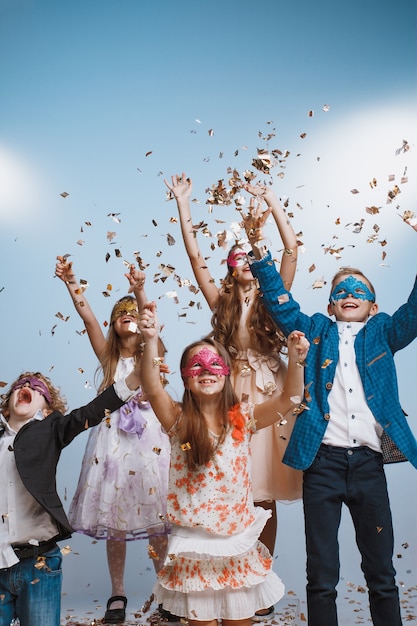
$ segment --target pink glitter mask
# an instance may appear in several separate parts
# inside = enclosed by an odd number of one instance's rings
[[[27,385],[34,391],[36,391],[42,395],[49,404],[51,403],[51,396],[48,388],[46,384],[40,379],[36,377],[32,376],[28,376],[20,379],[13,385],[11,389],[11,393]]]
[[[189,360],[186,365],[181,371],[183,377],[195,377],[207,372],[217,376],[225,376],[229,374],[230,369],[226,364],[219,354],[207,348],[203,348]]]
[[[229,255],[227,258],[227,266],[233,268],[237,267],[241,267],[247,264],[247,254],[251,249],[249,245],[244,245],[241,247],[235,248]]]

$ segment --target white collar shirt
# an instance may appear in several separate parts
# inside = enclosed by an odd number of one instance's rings
[[[339,337],[339,360],[337,364],[333,386],[329,396],[330,419],[323,440],[323,444],[341,447],[349,447],[366,446],[381,453],[381,437],[383,430],[374,417],[366,401],[362,383],[356,361],[354,346],[355,337],[364,324],[359,322],[337,322]]]
[[[19,562],[12,545],[28,543],[36,546],[42,541],[46,541],[57,535],[58,529],[52,518],[25,488],[17,470],[13,448],[16,431],[10,428],[4,417],[0,415],[1,426],[4,427],[4,434],[0,438],[0,467],[2,468],[0,482],[0,569],[7,568]],[[38,412],[30,421],[44,419],[42,413]]]

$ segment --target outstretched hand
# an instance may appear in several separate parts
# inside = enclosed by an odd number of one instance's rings
[[[256,202],[254,198],[251,198],[246,216],[242,211],[243,225],[249,241],[252,245],[264,238],[263,236],[262,230],[272,210],[270,207],[264,211],[262,209],[262,205],[260,202]]]
[[[186,174],[183,172],[181,176],[179,175],[173,175],[171,178],[172,183],[170,184],[164,178],[164,182],[170,191],[172,195],[177,201],[183,199],[189,199],[192,191],[192,182],[190,178],[187,178]]]
[[[295,330],[289,335],[287,339],[288,355],[289,359],[293,359],[299,366],[304,366],[307,355],[309,350],[310,344],[304,334],[300,331]]]
[[[72,282],[74,279],[74,274],[72,270],[72,262],[68,263],[66,259],[67,255],[62,256],[57,256],[57,262],[55,268],[55,276],[61,279],[63,282],[68,283]]]
[[[264,200],[267,201],[274,197],[274,193],[271,187],[269,187],[258,182],[256,185],[251,185],[253,184],[247,183],[243,184],[243,188],[252,195],[260,202]]]
[[[131,264],[129,268],[129,272],[124,274],[128,280],[130,284],[129,290],[128,291],[129,293],[138,291],[144,288],[146,277],[145,273],[140,270],[136,268],[134,264]]]
[[[139,328],[145,339],[157,337],[160,329],[156,312],[156,302],[149,302],[145,304],[139,317]]]

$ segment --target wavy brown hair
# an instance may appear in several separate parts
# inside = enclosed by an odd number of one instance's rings
[[[230,381],[230,375],[226,375],[225,384],[219,402],[219,415],[222,420],[224,428],[218,442],[214,444],[209,432],[208,427],[199,403],[189,390],[185,388],[182,401],[182,409],[178,426],[178,432],[181,443],[189,445],[189,449],[185,451],[188,469],[193,472],[197,467],[202,466],[210,461],[217,446],[224,440],[229,424],[228,411],[239,402]],[[208,337],[190,344],[184,351],[180,362],[181,372],[189,360],[190,351],[200,346],[207,346],[215,350],[230,368],[231,363],[229,355],[223,346],[212,338]]]
[[[234,277],[234,267],[229,267],[226,275],[222,282],[222,286],[219,295],[216,308],[213,313],[211,320],[213,331],[212,335],[218,342],[227,348],[233,365],[237,354],[241,348],[238,341],[238,333],[239,323],[242,313],[242,305],[239,294],[237,282]],[[285,339],[276,326],[263,304],[257,290],[252,305],[251,314],[247,322],[251,340],[251,347],[262,355],[278,352],[283,352],[286,344]],[[237,244],[231,248],[229,255],[242,247]]]
[[[0,409],[6,419],[10,417],[9,404],[13,386],[23,378],[28,377],[35,377],[40,379],[48,388],[51,398],[51,403],[47,403],[48,412],[58,411],[64,414],[67,410],[66,400],[59,388],[54,386],[49,378],[41,373],[28,371],[29,372],[23,372],[10,386],[9,391],[1,396]]]

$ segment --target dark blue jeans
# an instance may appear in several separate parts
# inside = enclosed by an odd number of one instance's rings
[[[38,569],[34,566],[38,563],[36,558],[25,558],[10,568],[0,569],[0,626],[9,626],[12,620],[18,616],[21,626],[60,626],[62,575],[62,557],[59,546],[42,555],[45,559],[45,567]]]
[[[322,445],[311,467],[304,472],[303,491],[307,560],[307,602],[309,626],[337,626],[336,591],[340,570],[338,535],[343,503],[348,507],[354,524],[357,545],[361,555],[361,566],[368,588],[371,615],[374,626],[401,626],[401,619],[398,589],[395,583],[395,570],[392,563],[393,551],[393,537],[392,520],[385,476],[381,455],[366,447],[346,449]]]

